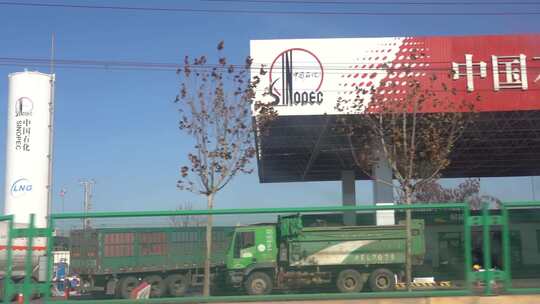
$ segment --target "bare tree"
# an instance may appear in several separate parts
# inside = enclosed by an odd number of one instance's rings
[[[382,81],[379,86],[366,89],[357,89],[355,96],[349,99],[339,98],[336,108],[344,114],[341,129],[347,136],[356,165],[369,176],[373,177],[372,170],[374,164],[382,158],[386,159],[398,184],[389,181],[375,180],[374,182],[385,183],[395,188],[401,203],[408,205],[413,203],[414,195],[418,188],[427,183],[436,181],[442,172],[450,163],[450,155],[457,141],[462,135],[466,127],[471,121],[475,96],[460,97],[455,89],[450,89],[445,81],[435,74],[419,79],[409,68],[396,70],[387,68],[388,75],[407,75],[396,81]],[[411,212],[409,208],[406,212],[406,280],[409,291],[412,277],[412,255]],[[373,153],[374,148],[379,153]],[[448,80],[452,75],[448,74]]]
[[[169,217],[169,221],[171,225],[176,228],[187,227],[199,227],[205,225],[205,223],[201,216],[193,215],[187,215],[183,216],[173,216]],[[193,204],[189,202],[188,203],[184,203],[177,206],[175,210],[177,211],[188,210],[193,210]]]
[[[436,181],[429,181],[419,186],[414,194],[414,201],[417,202],[427,203],[438,202],[467,202],[473,210],[478,210],[482,208],[482,203],[485,202],[489,203],[494,208],[499,208],[502,202],[497,198],[493,196],[480,194],[480,179],[476,178],[469,178],[454,188],[446,188],[442,186]]]
[[[242,65],[228,64],[227,58],[223,56],[224,41],[217,45],[218,58],[216,63],[210,64],[206,55],[192,59],[185,57],[182,68],[178,70],[180,81],[179,93],[176,100],[180,114],[179,128],[185,134],[191,137],[194,141],[193,151],[188,154],[188,164],[180,168],[180,177],[177,184],[179,189],[191,191],[206,196],[208,210],[213,208],[215,195],[227,185],[238,174],[249,173],[253,170],[251,160],[255,156],[254,129],[260,129],[262,123],[268,121],[276,115],[271,106],[254,101],[255,89],[260,81],[258,77],[250,78],[252,59],[247,57]],[[204,296],[210,296],[210,277],[212,242],[212,218],[210,214],[207,218],[206,233],[206,255],[204,269],[205,274],[203,292]],[[257,116],[256,121],[252,114],[252,107]]]

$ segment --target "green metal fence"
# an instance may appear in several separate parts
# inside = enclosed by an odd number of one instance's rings
[[[525,202],[514,202],[504,203],[502,207],[502,215],[503,219],[502,223],[503,253],[504,267],[506,275],[505,280],[505,292],[512,294],[529,294],[540,293],[540,203],[535,201],[527,201]],[[520,232],[519,237],[515,232]]]
[[[0,292],[1,298],[5,303],[9,299],[8,295],[13,292],[14,287],[10,278],[12,271],[12,241],[11,232],[13,229],[13,215],[8,215],[4,216],[0,216],[0,224],[6,224],[6,240],[5,259],[6,261],[4,267],[5,267],[4,274],[5,278],[0,286]]]
[[[2,294],[2,298],[4,302],[8,302],[14,297],[19,294],[24,295],[27,303],[32,298],[40,294],[46,294],[50,289],[50,281],[40,283],[34,280],[32,275],[34,271],[33,253],[34,249],[33,242],[35,238],[39,237],[46,238],[49,243],[52,235],[52,230],[49,228],[36,228],[34,225],[34,216],[33,213],[30,217],[28,226],[22,228],[14,226],[13,217],[12,215],[0,217],[0,222],[7,223],[6,254],[6,262],[3,281],[2,282],[3,287]],[[24,246],[26,249],[24,252],[24,277],[17,280],[12,280],[14,268],[13,245],[16,239],[22,239],[26,241]]]
[[[4,301],[10,300],[13,294],[22,293],[27,303],[35,291],[40,291],[46,302],[79,303],[130,303],[135,300],[109,299],[66,299],[51,297],[51,291],[53,272],[53,228],[67,221],[81,221],[85,219],[100,220],[113,219],[120,225],[122,219],[130,219],[138,221],[145,219],[157,219],[150,222],[162,222],[167,218],[211,215],[215,218],[232,216],[236,219],[267,215],[305,214],[307,221],[317,222],[324,214],[327,225],[346,212],[355,212],[360,225],[374,225],[375,211],[393,211],[396,222],[405,218],[405,210],[410,210],[414,219],[421,219],[425,220],[427,250],[424,263],[413,266],[413,271],[417,276],[434,277],[450,284],[442,286],[431,286],[419,282],[420,287],[413,286],[412,290],[401,289],[385,292],[370,292],[338,293],[332,290],[322,289],[300,292],[293,290],[285,293],[260,296],[232,295],[203,297],[195,293],[181,298],[152,298],[143,302],[169,303],[192,302],[263,301],[341,299],[354,299],[384,297],[409,297],[481,295],[531,293],[540,293],[540,285],[534,286],[538,271],[530,271],[530,264],[516,262],[516,238],[513,233],[515,229],[525,227],[531,231],[524,232],[529,236],[537,232],[540,243],[540,221],[534,219],[535,212],[540,209],[540,202],[520,202],[518,203],[505,203],[495,209],[486,202],[481,210],[471,210],[468,204],[454,203],[372,206],[232,209],[161,211],[70,213],[53,214],[49,220],[49,229],[38,229],[33,226],[33,220],[27,229],[17,229],[13,227],[13,220],[11,216],[0,217],[0,221],[8,222],[9,228],[7,259],[10,266],[12,239],[17,238],[28,238],[28,246],[25,278],[20,285],[4,279]],[[47,247],[47,281],[39,284],[31,280],[32,268],[32,238],[44,236],[48,238]],[[525,256],[531,260],[535,260],[529,251],[532,245],[527,243],[529,247],[521,246],[521,257]],[[500,255],[493,255],[492,249],[500,244]],[[473,271],[473,265],[480,263],[481,271]],[[8,266],[6,270],[6,277],[10,276],[12,267]],[[540,254],[540,245],[536,244],[535,250]],[[523,217],[523,213],[528,213],[531,217]]]

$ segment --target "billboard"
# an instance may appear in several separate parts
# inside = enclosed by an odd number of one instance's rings
[[[9,88],[7,118],[6,152],[5,193],[5,214],[13,214],[15,223],[25,224],[29,222],[29,214],[35,213],[35,227],[47,227],[49,168],[51,110],[53,76],[36,72],[24,72],[9,74]]]
[[[506,35],[427,37],[352,38],[326,39],[251,40],[250,51],[253,62],[252,76],[260,76],[261,82],[257,89],[257,99],[274,104],[280,115],[307,115],[340,114],[336,107],[337,99],[351,99],[362,91],[367,91],[367,99],[372,93],[389,98],[403,98],[406,93],[407,79],[413,77],[424,83],[432,76],[447,77],[446,83],[455,98],[482,97],[475,101],[475,110],[483,112],[500,111],[540,110],[540,34],[524,35]]]

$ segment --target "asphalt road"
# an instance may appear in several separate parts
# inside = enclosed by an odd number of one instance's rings
[[[485,297],[454,297],[455,303],[448,300],[443,301],[443,299],[453,299],[451,298],[442,297],[432,298],[412,298],[380,299],[361,299],[362,304],[416,304],[438,304],[453,303],[458,304],[462,303],[471,304],[499,304],[497,303],[505,304],[512,303],[519,304],[526,303],[536,304],[540,303],[540,295],[532,295],[527,297],[509,296]],[[312,300],[308,301],[281,301],[280,304],[291,304],[295,303],[302,304],[312,303],[321,304],[358,304],[360,300],[327,300],[315,301]],[[527,288],[540,287],[540,280],[513,280],[513,288]],[[99,304],[100,300],[113,299],[112,296],[93,294],[95,295],[79,296],[75,296],[70,299],[74,300],[92,300]],[[45,302],[41,299],[36,299],[31,301],[31,303],[39,304]],[[62,302],[63,297],[52,298],[52,301]],[[484,302],[483,298],[495,300],[492,302]],[[482,285],[475,288],[480,293],[482,289]],[[195,290],[191,295],[194,296],[201,293]],[[273,302],[250,302],[260,304]],[[175,303],[173,299],[170,303]],[[431,299],[428,301],[424,299]]]

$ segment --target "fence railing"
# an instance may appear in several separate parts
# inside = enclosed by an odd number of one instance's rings
[[[505,292],[512,294],[540,294],[540,216],[540,202],[536,201],[522,201],[520,202],[508,202],[502,204],[503,243],[504,267],[506,275],[505,280]],[[512,249],[520,246],[522,250],[521,259],[517,261],[516,255]],[[523,263],[525,258],[536,261],[532,266],[528,266],[529,263]],[[520,240],[511,234],[514,231],[520,231]],[[531,239],[531,232],[534,232],[536,239]],[[531,283],[524,280],[535,280]],[[529,225],[532,227],[523,227]],[[524,237],[528,239],[523,240]]]
[[[401,205],[226,209],[200,210],[60,213],[52,214],[49,220],[49,230],[39,230],[29,236],[42,236],[58,227],[79,232],[87,238],[80,245],[75,245],[72,231],[70,267],[84,269],[83,263],[96,263],[94,273],[77,273],[81,277],[86,276],[95,281],[108,279],[118,286],[122,278],[129,274],[138,279],[144,278],[144,273],[160,273],[165,282],[168,264],[158,271],[152,267],[151,262],[172,263],[168,250],[199,250],[194,240],[204,235],[204,227],[194,228],[194,222],[186,222],[177,226],[167,220],[173,217],[187,218],[213,216],[217,227],[227,227],[231,230],[255,226],[244,226],[262,221],[275,224],[278,216],[269,219],[268,215],[281,215],[302,214],[303,223],[314,231],[323,231],[332,227],[340,229],[340,214],[355,212],[358,226],[371,227],[370,233],[379,232],[377,242],[383,245],[370,251],[359,247],[349,258],[358,262],[351,262],[343,258],[342,264],[325,271],[323,264],[310,265],[320,273],[326,271],[331,274],[328,284],[309,289],[285,288],[276,294],[260,295],[241,295],[230,287],[227,295],[201,296],[198,288],[182,297],[167,297],[153,298],[143,301],[159,303],[218,302],[342,299],[390,297],[462,296],[475,294],[522,293],[540,293],[540,284],[535,283],[540,277],[535,277],[536,254],[540,254],[540,220],[533,221],[537,208],[540,216],[540,202],[504,203],[498,210],[485,203],[483,210],[472,210],[466,203],[444,203]],[[400,231],[391,231],[397,241],[377,229],[378,211],[392,212],[396,223],[403,221],[407,210],[411,211],[413,220],[423,220],[424,227],[422,260],[413,264],[414,283],[407,292],[407,284],[397,284],[393,291],[338,293],[335,287],[339,271],[346,268],[357,269],[366,285],[370,284],[374,268],[389,268],[402,283],[404,262],[398,258],[405,252],[403,236]],[[130,303],[134,301],[91,295],[69,300],[52,296],[50,291],[54,283],[53,236],[48,234],[46,281],[37,286],[46,302],[79,303]],[[15,283],[4,284],[6,300],[15,291],[25,293],[25,301],[29,300],[35,287],[30,279],[32,275],[31,259],[25,261],[26,271],[22,286]],[[216,269],[216,275],[230,275],[232,265],[222,265],[235,244],[232,239],[214,239],[212,245],[223,252],[220,274]],[[86,235],[78,223],[91,218],[94,235]],[[313,257],[324,248],[315,248],[314,242],[302,249]],[[12,257],[12,234],[8,233],[6,248],[8,263]],[[14,230],[11,216],[3,216],[0,220],[9,223],[8,231]],[[189,271],[190,277],[200,276],[200,266],[195,267]],[[196,252],[191,257],[199,263],[204,252]],[[300,251],[299,266],[307,261]],[[186,260],[176,259],[174,263],[182,263],[187,264]],[[174,268],[174,273],[180,273],[180,268]],[[534,255],[531,251],[532,247],[538,251]],[[380,248],[393,248],[385,252]],[[82,256],[95,258],[84,260]],[[6,277],[11,273],[8,266]],[[388,259],[396,258],[393,264]],[[145,227],[135,227],[139,223]],[[330,254],[340,254],[339,250]],[[278,255],[276,265],[280,264]],[[81,249],[82,245],[90,247]]]

